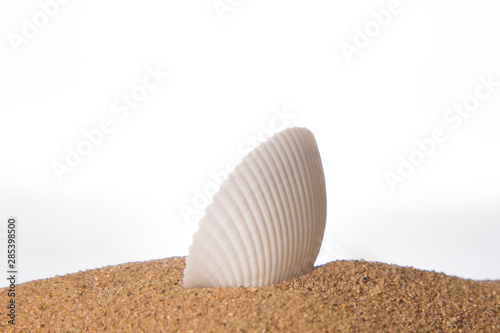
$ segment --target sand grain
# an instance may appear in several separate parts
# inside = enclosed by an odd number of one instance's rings
[[[321,332],[374,331],[403,332],[407,331],[452,332],[469,331],[500,332],[500,282],[478,282],[405,267],[361,261],[338,261],[327,264],[302,277],[273,286],[258,288],[222,288],[182,289],[182,272],[184,268],[184,258],[177,258],[125,264],[25,283],[17,286],[17,332],[70,332],[91,331],[168,332],[172,331],[189,332],[265,332],[270,331],[301,332]],[[1,318],[0,330],[12,330],[6,324],[5,305],[8,299],[6,289],[0,290]]]

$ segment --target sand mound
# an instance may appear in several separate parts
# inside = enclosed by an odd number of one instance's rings
[[[170,258],[148,262],[130,263],[25,283],[17,286],[17,332],[55,331],[59,332],[102,331],[159,332],[178,331],[185,332],[226,331],[239,332],[292,331],[303,332],[382,331],[458,331],[500,332],[500,282],[478,282],[405,267],[361,261],[336,261],[320,267],[305,276],[273,286],[260,288],[226,288],[182,289],[182,272],[184,268],[184,258]],[[0,290],[1,318],[0,331],[8,330],[5,310],[8,299],[6,289]]]

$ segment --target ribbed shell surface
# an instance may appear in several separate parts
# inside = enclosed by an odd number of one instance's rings
[[[206,209],[205,216],[199,221],[199,230],[194,234],[184,272],[183,286],[187,288],[227,286],[257,287],[274,284],[297,277],[312,270],[322,242],[326,219],[326,192],[324,175],[320,156],[314,136],[308,129],[293,127],[276,134],[249,153],[221,185],[212,202]]]

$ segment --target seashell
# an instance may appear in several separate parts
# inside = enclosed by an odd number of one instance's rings
[[[274,284],[297,277],[312,270],[322,242],[326,219],[326,190],[323,170],[319,152],[313,135],[308,129],[293,127],[276,134],[249,153],[222,184],[199,223],[199,229],[194,235],[184,271],[183,286],[187,288],[228,286],[256,287]]]

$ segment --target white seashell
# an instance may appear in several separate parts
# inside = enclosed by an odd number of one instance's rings
[[[184,271],[183,286],[187,288],[228,286],[258,287],[277,283],[300,276],[312,270],[321,245],[326,221],[326,193],[324,175],[319,152],[313,134],[306,128],[289,128],[275,135],[249,153],[222,184],[199,223],[199,229],[194,235]]]

